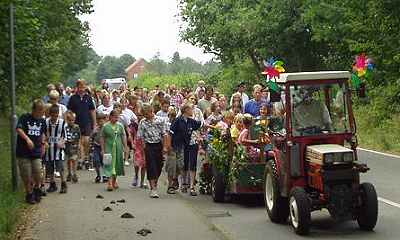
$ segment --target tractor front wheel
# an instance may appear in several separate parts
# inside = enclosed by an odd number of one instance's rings
[[[367,231],[372,231],[376,225],[377,221],[378,213],[378,200],[376,191],[374,187],[371,183],[362,183],[360,187],[361,207],[360,205],[359,212],[357,217],[357,221],[359,225],[360,229]]]
[[[281,196],[278,176],[274,160],[270,160],[266,165],[265,174],[265,185],[264,189],[265,205],[266,210],[269,217],[272,222],[279,223],[286,223],[289,215],[289,207],[287,198]]]
[[[296,234],[305,235],[309,233],[311,222],[311,210],[310,201],[304,189],[299,187],[292,188],[290,195],[289,205],[290,211],[290,222]]]

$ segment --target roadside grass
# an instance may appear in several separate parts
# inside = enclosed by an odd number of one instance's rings
[[[24,196],[22,188],[17,192],[12,192],[11,177],[10,147],[10,126],[8,121],[9,120],[3,117],[0,117],[0,240],[4,240],[9,239],[11,234],[13,233],[18,222],[20,218],[20,213],[26,206],[24,203]]]
[[[400,153],[400,115],[395,115],[390,119],[383,120],[381,121],[377,120],[371,112],[364,108],[362,109],[357,109],[355,112],[357,122],[357,126],[358,138],[360,147],[367,148],[373,150],[396,154],[399,155]]]

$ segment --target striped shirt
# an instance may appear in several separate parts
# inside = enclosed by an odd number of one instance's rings
[[[59,146],[64,142],[65,144],[66,130],[66,123],[63,119],[59,119],[54,123],[52,123],[50,119],[46,119],[47,131],[47,135],[49,147],[47,150],[46,155],[46,161],[55,161],[64,160],[64,150],[65,146]]]

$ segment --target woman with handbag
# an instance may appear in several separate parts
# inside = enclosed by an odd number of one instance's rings
[[[127,140],[124,128],[122,124],[118,122],[120,114],[118,110],[112,110],[110,114],[109,122],[105,124],[101,132],[101,141],[103,160],[105,176],[109,177],[107,188],[108,191],[112,191],[118,188],[117,180],[117,176],[124,176],[124,153],[127,157],[128,151]]]

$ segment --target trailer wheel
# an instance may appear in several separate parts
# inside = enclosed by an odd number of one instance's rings
[[[277,223],[286,223],[289,215],[289,207],[287,198],[281,196],[280,192],[279,181],[275,163],[274,160],[270,160],[266,165],[265,174],[265,184],[264,191],[265,207],[268,215],[271,221]]]
[[[296,234],[302,235],[306,235],[309,233],[311,222],[310,200],[308,198],[307,194],[304,189],[299,187],[292,188],[290,195],[289,205],[290,209],[290,222]]]
[[[213,171],[211,187],[212,199],[213,197],[214,202],[224,202],[225,198],[225,182],[223,174],[214,167],[213,166]]]
[[[376,225],[377,221],[378,213],[378,202],[377,195],[376,191],[374,187],[371,183],[362,183],[360,187],[361,201],[361,205],[359,209],[359,213],[357,217],[357,221],[360,228],[361,229],[367,231],[372,231]]]

